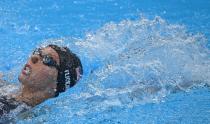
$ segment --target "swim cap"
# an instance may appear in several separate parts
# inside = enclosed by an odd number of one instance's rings
[[[58,54],[59,56],[60,64],[58,70],[57,85],[56,94],[55,92],[55,97],[57,97],[58,96],[60,92],[64,92],[67,88],[73,87],[79,80],[81,77],[83,73],[83,70],[81,62],[79,58],[66,47],[58,47],[60,46],[50,44],[50,45],[47,46],[50,47],[55,50]]]

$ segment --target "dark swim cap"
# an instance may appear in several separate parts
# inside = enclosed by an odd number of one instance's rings
[[[57,89],[55,95],[56,98],[58,96],[60,92],[64,92],[67,89],[74,86],[79,80],[81,77],[83,73],[83,70],[81,62],[79,58],[66,47],[60,47],[56,45],[51,45],[53,44],[49,45],[46,47],[51,47],[53,49],[57,52],[59,56],[60,64],[58,70],[57,85]]]

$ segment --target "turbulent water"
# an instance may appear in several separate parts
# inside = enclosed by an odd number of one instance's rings
[[[136,20],[124,20],[118,23],[111,22],[106,24],[96,31],[87,33],[85,38],[81,39],[66,37],[59,39],[51,39],[43,41],[43,45],[54,43],[62,45],[66,45],[81,58],[85,73],[82,80],[73,88],[62,94],[57,98],[49,100],[28,112],[20,115],[16,118],[18,123],[58,123],[62,120],[62,123],[86,123],[97,122],[99,123],[114,120],[110,114],[119,113],[118,118],[124,118],[120,113],[126,113],[133,107],[147,103],[153,103],[157,104],[164,101],[164,97],[170,94],[182,91],[188,91],[193,88],[210,85],[210,51],[206,47],[207,39],[201,34],[194,34],[189,32],[184,25],[180,25],[170,24],[166,21],[158,17],[151,20],[143,17]],[[111,119],[108,120],[102,120],[107,117]]]

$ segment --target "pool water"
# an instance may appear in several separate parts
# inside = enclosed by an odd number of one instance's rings
[[[17,77],[22,67],[33,49],[38,46],[53,43],[67,46],[81,58],[84,69],[84,75],[82,80],[73,88],[62,94],[57,98],[48,100],[29,111],[16,117],[13,121],[16,123],[47,123],[51,124],[56,123],[108,123],[131,124],[138,123],[147,124],[156,123],[160,124],[165,123],[175,124],[181,123],[188,124],[199,123],[206,124],[210,123],[210,92],[209,88],[210,82],[210,19],[210,1],[182,0],[171,1],[163,0],[98,0],[62,0],[58,1],[42,0],[23,0],[15,1],[10,0],[6,1],[0,1],[0,46],[0,72],[4,74],[3,79],[13,83],[18,84]]]

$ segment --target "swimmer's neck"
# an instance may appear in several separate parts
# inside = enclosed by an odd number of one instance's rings
[[[39,90],[35,90],[32,88],[26,87],[22,87],[19,94],[15,97],[16,100],[22,102],[26,103],[27,105],[32,106],[32,107],[37,105],[41,103],[47,99],[54,97],[54,92],[48,89],[44,89],[40,90],[39,88]],[[50,91],[52,92],[49,92]]]

